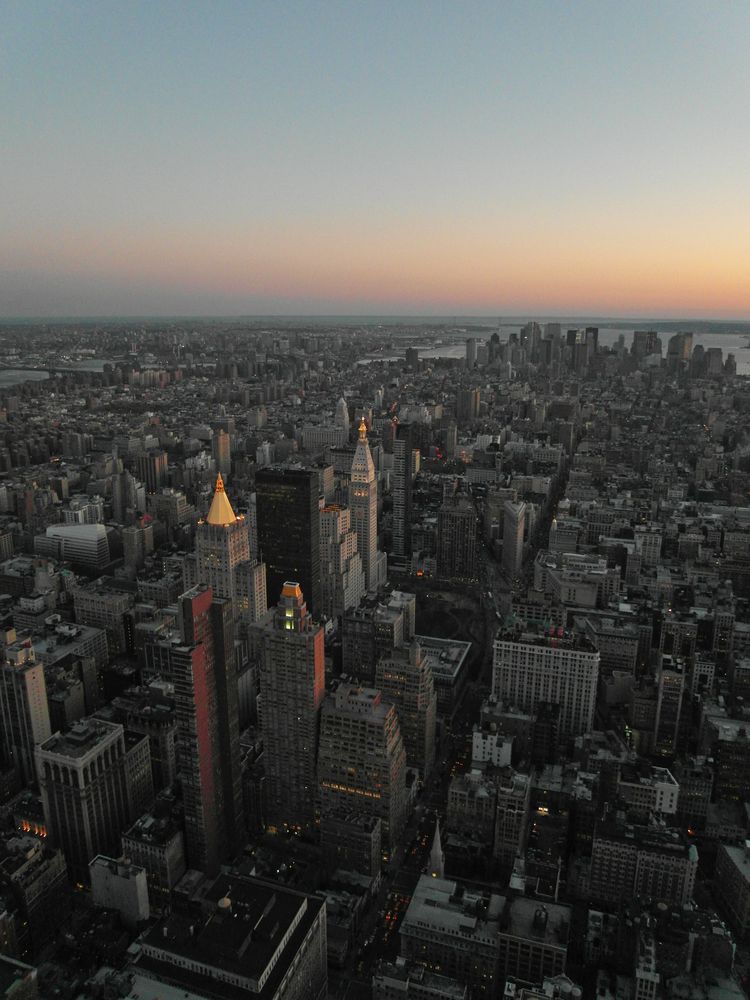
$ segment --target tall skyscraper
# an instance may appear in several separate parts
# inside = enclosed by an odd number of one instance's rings
[[[477,543],[477,512],[471,499],[465,495],[457,495],[446,500],[438,511],[438,549],[437,553],[438,575],[447,579],[464,580],[476,580],[478,572]]]
[[[502,567],[507,578],[514,579],[520,574],[523,563],[523,550],[526,516],[526,504],[522,502],[515,503],[507,500],[504,504],[503,531]]]
[[[183,594],[178,603],[181,644],[168,648],[169,668],[174,685],[185,820],[186,851],[189,865],[210,874],[217,872],[220,863],[236,850],[241,813],[239,794],[239,733],[237,713],[237,683],[232,656],[231,612],[229,603],[214,600],[211,588],[198,586]]]
[[[414,462],[411,424],[401,424],[397,427],[393,450],[394,460],[392,498],[393,502],[392,519],[392,550],[396,556],[409,558],[411,555],[411,530],[412,484],[414,473]]]
[[[353,527],[356,532],[358,548],[365,576],[365,584],[368,592],[377,590],[385,581],[387,571],[385,554],[378,551],[377,544],[377,484],[374,464],[367,439],[367,428],[363,418],[359,426],[359,437],[351,467],[349,491],[349,501]]]
[[[323,628],[313,622],[306,606],[300,584],[287,581],[283,586],[278,604],[254,629],[260,664],[260,715],[266,783],[266,803],[265,826],[274,830],[289,828],[311,829],[315,822],[316,766],[320,712],[325,690],[325,657]]]
[[[30,641],[13,643],[5,649],[5,662],[0,665],[0,745],[5,763],[16,767],[25,784],[36,782],[35,747],[50,737],[51,730],[43,665],[35,661],[35,651]]]
[[[358,550],[356,533],[351,526],[351,513],[348,508],[337,505],[328,505],[322,509],[320,514],[321,536],[320,540],[321,562],[321,613],[330,618],[342,616],[349,609],[358,606],[365,593],[365,581],[361,558]]]
[[[318,476],[316,471],[299,468],[272,467],[258,470],[256,474],[256,502],[259,557],[266,565],[267,593],[273,596],[280,593],[286,581],[293,580],[299,584],[313,617],[320,613],[320,541]]]
[[[473,389],[458,389],[456,397],[456,419],[458,423],[462,425],[476,420],[479,414],[480,398],[480,391],[477,387]]]
[[[136,464],[139,478],[144,482],[147,493],[153,493],[157,492],[163,487],[168,485],[168,455],[164,450],[153,449],[145,454],[138,456]]]
[[[476,366],[477,356],[477,343],[475,338],[468,338],[466,341],[466,369],[472,369]]]
[[[321,716],[318,776],[321,792],[321,810],[323,818],[332,813],[360,811],[380,818],[383,824],[383,838],[392,850],[399,843],[406,822],[408,809],[405,784],[406,754],[395,706],[384,702],[380,691],[344,683],[340,683],[334,692],[325,699]]]
[[[198,523],[196,534],[196,555],[194,564],[186,562],[185,582],[189,585],[203,583],[211,586],[214,596],[231,600],[234,615],[252,622],[266,612],[265,566],[251,556],[249,523],[244,515],[236,515],[226,494],[221,474],[219,473],[212,502],[205,520]]]
[[[334,421],[335,426],[345,430],[347,438],[348,439],[350,424],[348,405],[345,399],[342,396],[338,401],[336,407]]]
[[[230,435],[223,429],[220,428],[215,431],[212,441],[212,451],[214,460],[219,474],[226,477],[230,475],[231,469],[231,442]]]

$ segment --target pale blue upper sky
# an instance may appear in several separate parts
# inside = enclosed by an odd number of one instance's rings
[[[750,312],[750,7],[746,2],[400,2],[84,2],[42,3],[0,2],[0,315],[304,312],[591,312],[749,316]]]

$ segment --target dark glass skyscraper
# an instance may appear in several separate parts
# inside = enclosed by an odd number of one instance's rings
[[[258,546],[261,560],[266,562],[267,592],[274,600],[288,579],[299,583],[313,617],[320,613],[321,582],[320,577],[320,528],[318,476],[314,470],[281,467],[260,469],[256,474],[256,493]]]
[[[209,874],[215,874],[221,862],[232,856],[238,848],[241,835],[242,813],[237,686],[233,660],[233,635],[231,601],[214,599],[211,588],[196,586],[181,596],[178,603],[181,644],[169,647],[170,671],[174,684],[180,743],[186,846],[189,864]]]
[[[392,530],[392,550],[395,555],[408,558],[411,556],[411,529],[412,481],[414,474],[414,466],[412,428],[410,424],[402,424],[397,427],[393,450],[394,460],[392,495],[393,501]]]

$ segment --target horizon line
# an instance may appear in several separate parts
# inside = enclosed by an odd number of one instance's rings
[[[633,313],[629,314],[585,313],[534,313],[530,311],[522,313],[478,313],[474,314],[455,312],[433,313],[344,313],[309,312],[305,313],[143,313],[74,314],[0,316],[0,325],[15,323],[78,322],[108,321],[113,322],[125,322],[139,320],[264,320],[346,320],[350,321],[367,320],[402,321],[415,320],[433,320],[447,322],[479,320],[491,320],[501,325],[517,321],[610,320],[620,324],[633,321],[663,323],[750,323],[750,316],[681,316],[677,314],[658,315]]]

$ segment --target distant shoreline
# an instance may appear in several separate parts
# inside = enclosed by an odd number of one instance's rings
[[[627,330],[638,328],[651,328],[659,330],[702,330],[707,333],[710,327],[724,332],[750,333],[750,318],[694,318],[634,316],[630,317],[543,315],[528,313],[516,315],[468,315],[324,314],[186,315],[76,316],[8,317],[0,318],[0,328],[17,326],[75,326],[145,324],[173,324],[190,322],[203,324],[234,323],[280,326],[317,326],[328,325],[340,327],[357,326],[378,327],[421,326],[495,329],[499,327],[523,325],[527,322],[556,323],[563,325],[596,325]]]

